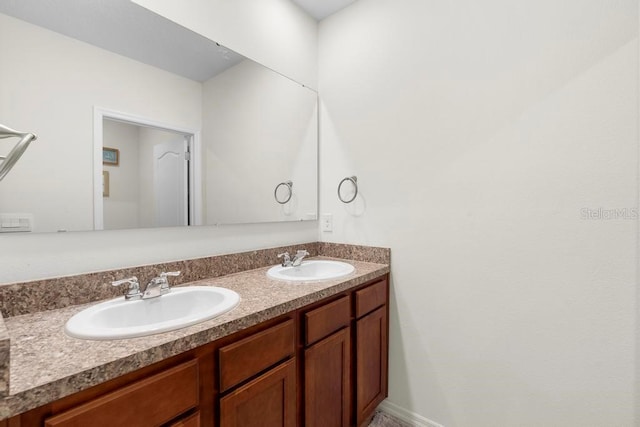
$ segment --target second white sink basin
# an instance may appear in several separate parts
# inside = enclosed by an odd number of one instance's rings
[[[158,333],[170,331],[199,323],[227,312],[232,309],[239,303],[240,297],[236,292],[225,288],[202,286],[173,287],[167,294],[154,298],[127,301],[122,297],[96,304],[76,314],[67,321],[65,328],[66,334],[77,338],[99,340],[118,339],[152,335]]]
[[[341,261],[325,260],[304,260],[300,266],[294,267],[284,267],[280,265],[276,265],[268,270],[267,274],[269,278],[291,281],[309,281],[328,280],[343,277],[352,273],[356,269],[352,265]]]

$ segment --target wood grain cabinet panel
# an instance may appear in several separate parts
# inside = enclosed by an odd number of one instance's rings
[[[337,300],[305,313],[305,345],[309,345],[319,340],[348,325],[351,317],[351,310],[348,295]]]
[[[296,369],[295,360],[291,359],[235,390],[220,400],[220,427],[296,427]]]
[[[356,317],[359,318],[366,314],[387,303],[387,280],[385,279],[355,292]]]
[[[225,391],[294,354],[295,350],[295,325],[293,320],[288,320],[280,324],[219,349],[220,377],[220,385],[221,391]]]
[[[370,417],[377,406],[383,401],[387,394],[387,371],[388,367],[387,360],[388,349],[387,328],[387,315],[386,306],[384,306],[364,317],[356,322],[356,381],[356,418],[358,427]]]
[[[132,426],[158,426],[197,406],[199,401],[198,372],[198,361],[193,360],[174,367],[155,375],[127,386],[49,418],[45,420],[44,427],[79,427],[90,426],[95,427]]]
[[[304,387],[305,427],[348,427],[350,420],[351,383],[350,379],[351,347],[351,329],[347,327],[305,350]]]
[[[196,412],[196,413],[175,422],[171,423],[168,427],[201,427],[201,417],[200,412]]]

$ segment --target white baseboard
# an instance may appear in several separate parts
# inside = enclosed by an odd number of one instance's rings
[[[395,404],[386,399],[379,405],[378,410],[386,413],[404,422],[417,427],[444,427],[444,426],[419,415]]]

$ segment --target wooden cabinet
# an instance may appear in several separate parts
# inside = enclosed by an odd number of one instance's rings
[[[295,359],[291,359],[295,352],[295,323],[290,319],[282,323],[221,348],[219,352],[220,378],[220,390],[225,392],[268,369],[265,373],[238,388],[227,393],[220,399],[220,427],[294,427],[296,423],[296,370]]]
[[[348,427],[350,422],[351,400],[351,339],[350,328],[351,316],[350,297],[346,295],[312,310],[304,314],[304,342],[306,346],[304,353],[304,426],[309,427]]]
[[[234,386],[285,359],[293,355],[295,351],[295,332],[294,321],[290,319],[285,322],[226,346],[219,350],[220,390],[225,391]]]
[[[349,427],[350,417],[351,383],[350,379],[351,345],[350,327],[347,327],[305,350],[304,355],[305,370],[304,375],[304,391],[305,427]]]
[[[128,425],[160,425],[197,406],[198,402],[198,366],[197,361],[189,361],[166,371],[107,394],[101,397],[46,419],[44,423],[45,427],[105,426]]]
[[[356,371],[355,417],[357,426],[367,425],[373,414],[375,409],[386,397],[388,393],[388,383],[387,379],[388,367],[388,277],[354,292],[355,302],[355,333],[354,352]]]
[[[355,349],[357,370],[356,375],[357,392],[356,397],[356,418],[358,427],[368,421],[375,409],[384,399],[387,395],[387,372],[388,368],[387,359],[388,350],[387,327],[387,313],[386,306],[382,306],[373,312],[356,321],[356,338]]]
[[[341,427],[366,425],[377,406],[387,395],[388,312],[388,277],[384,277],[332,296],[327,299],[291,312],[176,356],[138,370],[0,422],[0,427],[42,427],[111,426],[146,427],[156,426],[175,427],[293,427],[297,425],[308,427]]]
[[[296,427],[296,375],[295,360],[292,359],[282,364],[220,399],[220,427]]]
[[[201,425],[200,421],[201,415],[198,410],[197,412],[180,420],[170,423],[168,427],[200,427]]]

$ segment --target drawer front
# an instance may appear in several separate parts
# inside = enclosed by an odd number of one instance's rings
[[[356,317],[359,318],[379,307],[385,304],[387,300],[387,279],[377,282],[365,288],[355,292],[356,306]]]
[[[305,345],[309,345],[319,340],[348,325],[350,321],[350,305],[348,295],[321,307],[305,313]]]
[[[293,319],[283,323],[219,349],[220,385],[221,392],[226,390],[249,378],[280,361],[294,354],[295,348],[295,331]]]
[[[108,426],[160,425],[193,408],[198,405],[198,363],[194,360],[182,364],[150,377],[127,386],[45,420],[45,427]]]

